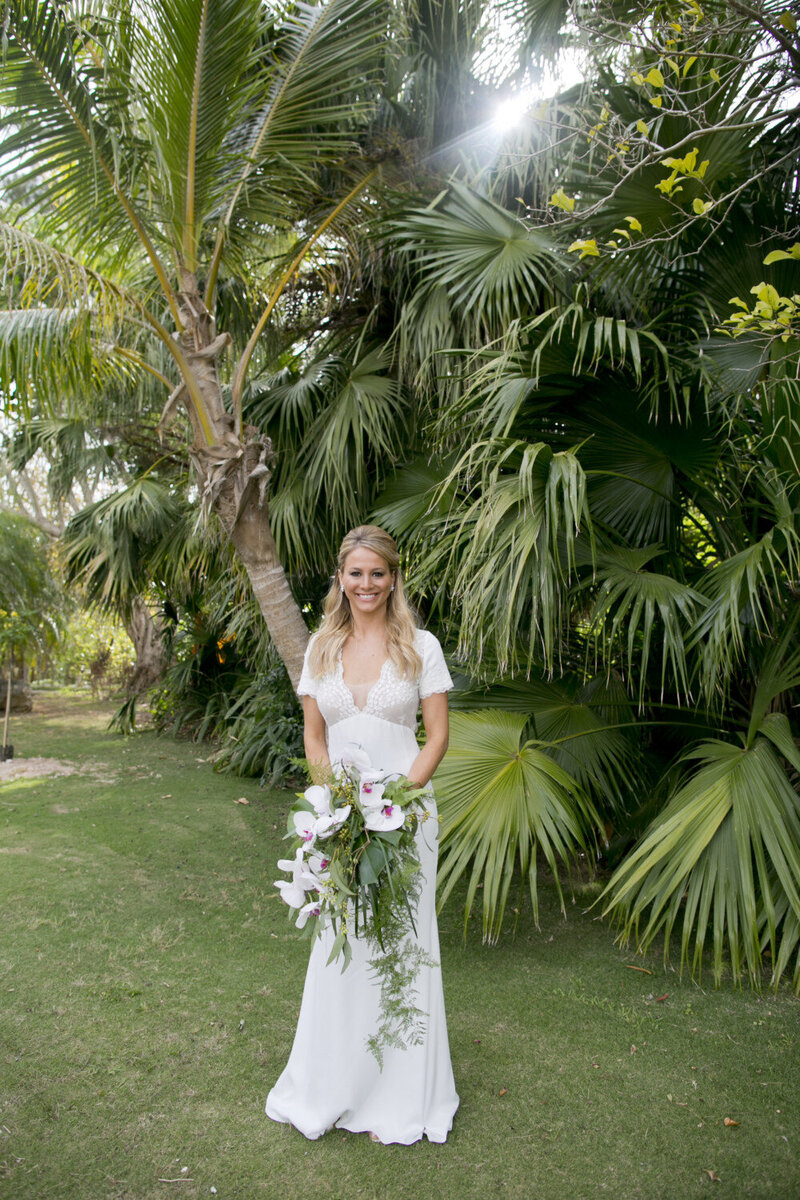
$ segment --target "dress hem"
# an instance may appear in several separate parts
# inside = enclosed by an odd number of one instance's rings
[[[274,1122],[291,1126],[308,1140],[315,1141],[335,1129],[339,1129],[355,1133],[376,1133],[381,1144],[413,1145],[427,1137],[429,1142],[443,1145],[452,1129],[453,1121],[452,1117],[446,1129],[423,1127],[420,1132],[408,1135],[390,1136],[383,1136],[379,1129],[371,1130],[364,1126],[355,1126],[343,1122],[339,1119],[317,1132],[307,1132],[288,1118],[274,1115],[266,1109],[266,1115]]]

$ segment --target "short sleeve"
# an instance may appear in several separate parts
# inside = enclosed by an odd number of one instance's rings
[[[440,644],[434,635],[424,630],[422,634],[423,643],[420,648],[423,660],[423,664],[419,682],[419,691],[420,699],[424,699],[431,695],[446,692],[452,689],[454,685],[446,664]]]
[[[305,652],[302,670],[297,689],[297,696],[309,695],[315,698],[317,694],[317,685],[318,681],[313,678],[309,669],[309,655],[313,641],[313,637],[309,642]]]

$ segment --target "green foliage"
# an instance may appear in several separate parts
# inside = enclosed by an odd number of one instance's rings
[[[289,784],[298,778],[297,760],[303,756],[302,713],[285,670],[261,632],[258,616],[247,604],[236,618],[231,607],[230,579],[210,577],[203,591],[177,613],[170,637],[172,659],[156,692],[151,696],[150,707],[156,728],[168,734],[216,744],[213,759],[221,770],[252,777],[270,785]]]
[[[580,674],[564,672],[558,681],[517,679],[482,688],[474,686],[457,690],[452,695],[451,706],[457,711],[493,710],[520,714],[528,718],[539,749],[553,759],[593,801],[596,809],[604,819],[618,822],[623,813],[639,803],[631,785],[644,768],[631,705],[620,678],[600,676],[584,680]]]
[[[464,914],[468,921],[479,884],[483,886],[483,938],[491,943],[498,939],[512,881],[519,871],[529,887],[534,914],[538,921],[537,857],[540,853],[552,871],[558,887],[559,864],[565,864],[581,850],[589,852],[599,819],[591,802],[573,778],[547,754],[537,740],[523,739],[526,716],[490,710],[452,715],[450,749],[435,778],[442,816],[440,882],[444,885],[440,903],[444,903],[461,876],[470,871]]]
[[[261,783],[271,786],[287,785],[298,777],[297,761],[304,755],[302,716],[284,668],[280,663],[242,682],[228,694],[229,704],[224,715],[225,724],[221,749],[214,758],[218,767],[239,775],[257,777]]]
[[[638,847],[617,870],[603,894],[605,914],[613,912],[621,923],[624,941],[634,935],[643,951],[663,932],[666,952],[674,925],[681,927],[681,961],[700,976],[707,936],[711,941],[715,982],[719,983],[727,966],[736,980],[745,974],[756,987],[761,983],[763,949],[768,949],[773,966],[773,983],[778,983],[796,941],[797,922],[800,917],[800,824],[797,796],[774,742],[778,742],[796,772],[800,767],[800,759],[785,715],[771,714],[750,746],[742,747],[719,741],[706,742],[686,756],[700,767],[676,790]],[[800,965],[793,971],[794,988],[800,992]]]
[[[104,614],[83,609],[72,613],[66,620],[56,643],[49,652],[45,667],[36,674],[41,679],[45,668],[47,678],[62,685],[78,684],[106,690],[110,688],[119,689],[132,670],[134,662],[134,651],[124,626],[117,620]]]
[[[483,258],[502,223],[475,187],[442,194],[424,215],[416,208],[394,225],[404,254],[414,246],[401,323],[402,347],[433,414],[427,478],[413,460],[405,481],[402,466],[376,506],[382,520],[409,537],[413,579],[467,670],[486,685],[485,699],[518,723],[507,755],[521,754],[521,728],[535,729],[537,753],[557,761],[592,797],[623,860],[608,887],[615,906],[630,871],[642,869],[617,905],[624,931],[644,945],[685,918],[683,961],[699,974],[707,922],[717,981],[726,962],[735,978],[759,979],[763,954],[771,954],[777,978],[798,952],[798,922],[794,906],[797,778],[792,767],[800,682],[789,660],[772,662],[773,640],[796,613],[800,526],[798,408],[792,333],[795,251],[764,256],[763,242],[790,244],[796,222],[798,128],[782,101],[797,83],[797,60],[787,61],[773,10],[687,5],[674,12],[641,3],[614,9],[585,6],[580,16],[587,45],[601,49],[582,91],[560,97],[545,134],[561,151],[550,158],[540,126],[514,144],[527,150],[524,196],[539,198],[504,228],[509,242],[549,248],[549,276],[534,287],[522,271],[502,270],[502,305],[496,303]],[[447,827],[442,875],[471,871],[467,909],[483,882],[484,932],[496,937],[513,873],[513,845],[526,785],[500,775],[479,800],[467,766],[473,753],[456,716],[454,745],[443,767]],[[620,683],[626,702],[616,722],[582,704],[596,680]],[[736,344],[716,332],[730,312],[729,299],[751,290],[758,304],[746,306]],[[480,181],[493,199],[504,194],[504,166]],[[680,826],[680,862],[660,849]],[[469,216],[469,253],[464,250],[464,216],[456,227],[447,206]],[[648,830],[638,850],[631,836],[646,814]],[[700,773],[685,774],[696,754],[707,755]]]
[[[0,660],[13,653],[23,656],[36,650],[43,650],[52,643],[57,635],[65,605],[65,599],[52,568],[48,543],[46,536],[24,517],[0,511]]]
[[[175,579],[181,567],[200,557],[198,541],[190,538],[192,515],[187,505],[169,486],[146,475],[131,483],[127,488],[86,506],[70,522],[63,536],[63,561],[68,582],[80,585],[89,601],[101,608],[127,615],[135,597],[144,594],[154,574],[168,573]],[[176,544],[181,547],[176,562]]]

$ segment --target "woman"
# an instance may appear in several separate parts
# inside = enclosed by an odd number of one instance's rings
[[[420,823],[415,837],[421,865],[421,889],[415,919],[417,941],[434,965],[421,968],[415,982],[417,1007],[426,1015],[423,1042],[404,1049],[386,1049],[382,1071],[365,1043],[378,1024],[380,991],[368,964],[372,952],[363,941],[352,939],[353,958],[344,972],[338,962],[326,966],[334,937],[329,928],[313,943],[296,1034],[289,1062],[267,1100],[266,1113],[274,1120],[291,1124],[312,1140],[333,1126],[369,1134],[375,1141],[411,1144],[426,1136],[437,1143],[446,1140],[458,1102],[450,1060],[441,981],[435,899],[438,824],[432,794],[428,806],[433,819]],[[309,644],[298,691],[303,698],[306,755],[315,781],[324,782],[336,764],[356,745],[367,755],[374,769],[404,775],[417,786],[427,785],[447,749],[448,729],[447,691],[453,686],[438,642],[432,634],[417,629],[404,596],[397,548],[389,534],[374,526],[361,526],[348,533],[341,544],[337,576],[326,599],[322,625]],[[420,701],[426,740],[420,750],[414,733]]]

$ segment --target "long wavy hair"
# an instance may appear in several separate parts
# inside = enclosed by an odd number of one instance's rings
[[[389,594],[386,610],[386,627],[388,656],[402,677],[418,679],[422,668],[422,660],[415,647],[416,622],[404,594],[398,549],[392,537],[385,530],[373,525],[364,525],[355,528],[346,534],[340,546],[337,565],[340,572],[344,571],[346,559],[355,548],[365,548],[381,556],[394,576],[394,590]],[[354,626],[350,603],[339,582],[338,575],[334,575],[333,582],[325,600],[322,623],[312,642],[309,657],[309,668],[313,678],[321,678],[334,670],[340,653]]]

